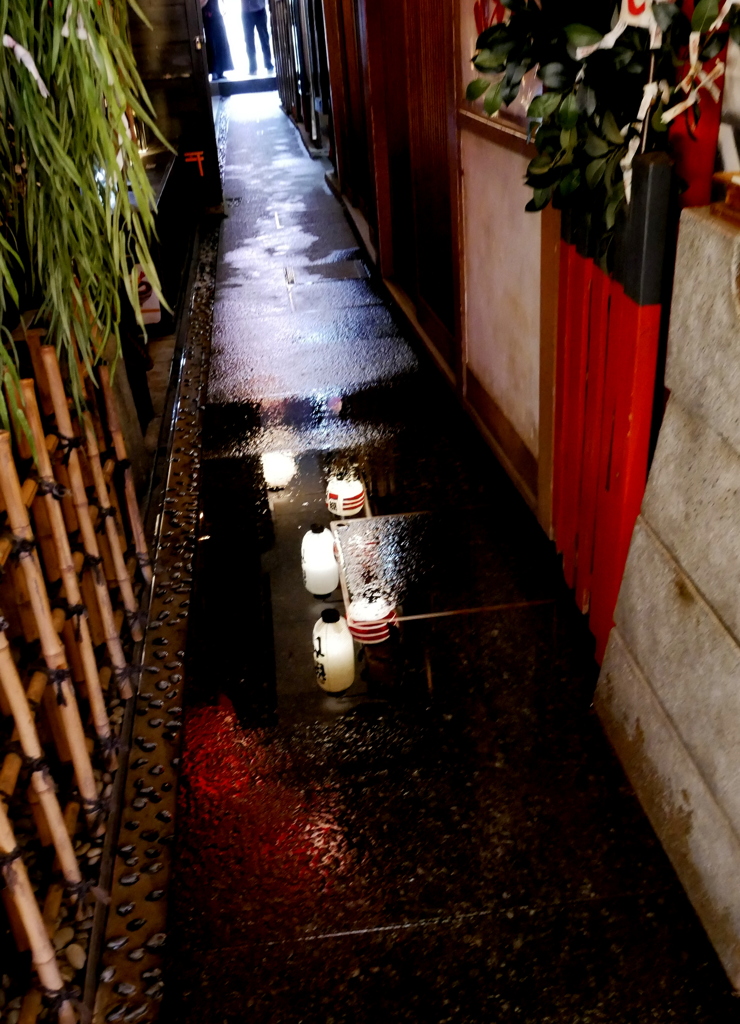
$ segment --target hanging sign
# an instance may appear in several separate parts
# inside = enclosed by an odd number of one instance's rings
[[[650,28],[654,22],[652,15],[652,0],[622,0],[621,13],[620,20],[627,25],[645,28]]]
[[[576,50],[576,59],[581,60],[585,59],[598,50],[612,49],[628,27],[636,27],[649,29],[650,35],[650,50],[659,49],[662,43],[662,32],[653,14],[654,4],[666,2],[668,0],[622,0],[619,19],[613,28],[597,43],[581,47]]]

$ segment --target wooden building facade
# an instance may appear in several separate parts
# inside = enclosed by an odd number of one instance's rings
[[[465,99],[467,85],[475,75],[471,61],[482,26],[498,14],[493,0],[324,0],[334,131],[335,185],[385,284],[562,555],[565,574],[582,611],[589,616],[599,659],[605,648],[632,531],[645,486],[656,417],[662,410],[661,356],[664,349],[678,205],[670,206],[671,169],[646,164],[634,179],[647,192],[631,205],[642,220],[631,228],[630,274],[602,272],[588,238],[557,211],[524,212],[532,193],[524,183],[526,167],[536,152],[529,135],[527,87],[515,108],[491,118]],[[708,201],[720,106],[705,98],[700,140],[679,139],[676,147],[691,203]],[[589,20],[590,6],[572,0],[573,21]]]
[[[528,195],[522,180],[530,150],[526,128],[481,116],[464,98],[477,33],[472,2],[440,4],[429,0],[324,0],[335,132],[337,184],[389,290],[480,427],[546,530],[550,528],[553,402],[552,386],[557,314],[557,263],[559,215],[524,213]]]

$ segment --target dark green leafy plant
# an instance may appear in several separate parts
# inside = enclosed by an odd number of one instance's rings
[[[66,359],[74,398],[83,401],[76,358],[91,369],[111,335],[118,341],[122,287],[141,322],[135,266],[138,262],[158,289],[157,278],[147,244],[153,228],[154,204],[134,131],[136,118],[157,133],[127,38],[128,0],[69,0],[39,3],[12,3],[0,0],[0,211],[0,312],[5,332],[25,293],[40,297],[39,319],[48,324],[50,336]],[[14,359],[11,347],[0,345],[0,363],[4,373],[13,373]]]
[[[605,253],[620,210],[626,200],[625,171],[638,147],[644,150],[668,148],[668,125],[673,116],[699,117],[703,66],[722,52],[729,34],[740,42],[740,9],[734,6],[720,26],[719,0],[699,0],[691,19],[682,11],[682,2],[654,4],[652,9],[661,31],[660,47],[652,50],[649,30],[629,26],[609,48],[597,48],[619,16],[619,5],[602,9],[602,22],[591,25],[570,22],[568,10],[555,3],[541,5],[535,0],[500,0],[508,10],[508,20],[481,33],[472,63],[479,73],[497,76],[497,80],[476,78],[467,89],[468,100],[483,100],[483,110],[491,116],[518,97],[524,75],[534,70],[545,90],[528,106],[538,154],[529,164],[526,178],[534,193],[527,209],[538,212],[549,203],[579,205],[600,221]],[[682,89],[675,85],[677,70],[688,58],[691,33],[699,33],[698,63],[692,67]],[[647,100],[645,118],[637,120],[647,85],[655,82]]]

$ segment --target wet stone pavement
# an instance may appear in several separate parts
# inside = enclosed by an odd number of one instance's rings
[[[170,935],[173,943],[165,1018],[178,1024],[448,1022],[639,1024],[649,1021],[713,1024],[740,1020],[739,1003],[590,710],[596,675],[587,633],[563,584],[551,545],[439,376],[407,336],[366,268],[340,206],[324,184],[324,165],[309,159],[272,93],[229,99],[225,181],[228,215],[223,225],[205,436],[202,528],[198,554]],[[323,607],[343,609],[340,591],[320,602],[302,588],[299,544],[313,521],[330,525],[323,492],[332,467],[350,462],[362,469],[375,516],[408,516],[378,523],[414,525],[382,549],[402,593],[403,621],[388,643],[361,656],[354,685],[344,698],[328,697],[314,683],[311,631]],[[295,474],[283,490],[267,490],[262,456],[276,451],[294,459]]]

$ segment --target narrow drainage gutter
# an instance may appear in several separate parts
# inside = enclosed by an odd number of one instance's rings
[[[110,893],[110,905],[98,904],[94,920],[84,998],[84,1012],[96,1022],[155,1021],[162,1000],[168,893],[171,875],[182,730],[182,712],[192,571],[199,520],[202,420],[209,365],[220,219],[209,218],[201,227],[196,238],[186,302],[181,315],[166,404],[145,507],[147,535],[152,538],[153,582],[148,595],[142,595],[142,607],[149,611],[146,635],[134,652],[133,664],[140,669],[138,692],[127,708],[121,734],[122,746],[101,870],[101,886]]]

